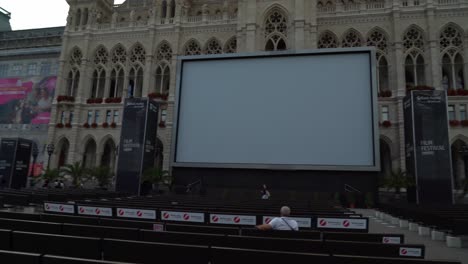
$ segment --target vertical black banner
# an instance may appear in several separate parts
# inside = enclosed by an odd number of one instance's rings
[[[413,107],[411,95],[409,95],[404,98],[403,102],[404,118],[404,123],[405,131],[404,129],[405,143],[405,154],[406,166],[407,174],[414,176],[415,174],[415,158],[414,139],[413,132],[414,134],[413,125]]]
[[[407,111],[405,111],[405,140],[407,139],[406,134],[411,132],[414,137],[412,141],[406,141],[407,153],[414,152],[414,158],[407,158],[407,166],[409,170],[413,166],[414,170],[413,174],[416,178],[417,203],[422,205],[433,204],[453,204],[453,185],[451,163],[451,156],[448,129],[447,104],[446,91],[412,91],[411,97],[412,107],[412,124],[407,128]],[[411,145],[415,148],[411,152]]]
[[[11,188],[18,189],[26,187],[29,168],[31,157],[32,145],[32,141],[25,139],[20,138],[17,143],[15,159],[14,164],[14,171],[10,186]]]
[[[144,170],[152,165],[154,162],[156,135],[157,117],[157,106],[146,98],[130,98],[125,100],[119,151],[116,184],[116,190],[120,192],[125,192],[137,195],[140,193],[140,178]]]
[[[15,139],[8,139],[6,138],[1,140],[0,159],[0,188],[9,188],[13,174],[14,168],[17,140]]]

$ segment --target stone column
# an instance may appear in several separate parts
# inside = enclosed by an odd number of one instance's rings
[[[464,50],[463,48],[464,57],[463,55],[464,60],[463,69],[463,78],[464,84],[463,82],[464,88],[464,89],[468,89],[468,35],[467,37],[466,35],[465,40],[466,45],[464,45]]]
[[[244,17],[244,20],[246,24],[246,52],[252,52],[256,51],[256,30],[257,26],[256,24],[257,6],[256,1],[247,1],[246,13]],[[262,47],[261,50],[264,50],[264,47]]]
[[[430,60],[430,75],[432,78],[432,83],[431,85],[437,89],[442,89],[441,84],[442,77],[441,76],[442,70],[441,72],[440,54],[438,42],[438,30],[436,26],[439,23],[436,23],[435,18],[433,2],[432,0],[428,0],[427,4],[426,15],[427,22],[428,28],[429,44]]]
[[[110,75],[112,71],[112,69],[106,69],[106,74],[104,90],[104,98],[109,98],[110,89],[111,81]]]
[[[143,81],[143,86],[142,97],[146,97],[150,92],[152,90],[150,86],[150,82],[151,74],[153,71],[153,55],[146,55],[145,62],[144,74]]]
[[[305,8],[304,4],[304,0],[295,0],[295,13],[294,22],[295,43],[295,47],[293,47],[297,50],[304,49],[305,45],[304,29],[305,25],[305,16],[304,12]]]

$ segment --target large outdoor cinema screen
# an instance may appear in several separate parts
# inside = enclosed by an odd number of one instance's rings
[[[355,48],[297,52],[264,53],[185,57],[179,58],[177,80],[172,157],[172,166],[179,167],[235,168],[258,169],[376,171],[380,169],[378,142],[377,100],[375,52],[372,48]]]

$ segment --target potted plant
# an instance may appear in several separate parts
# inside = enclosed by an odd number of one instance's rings
[[[164,192],[169,190],[171,185],[172,185],[172,179],[168,171],[159,169],[157,168],[150,168],[146,170],[145,170],[143,174],[142,181],[151,184],[151,185],[153,192],[158,193]]]
[[[90,124],[88,123],[86,123],[82,126],[85,128],[90,128]]]
[[[400,198],[401,190],[402,188],[406,188],[414,186],[414,179],[404,171],[400,168],[400,169],[391,172],[385,179],[385,187],[389,188],[394,190],[395,198],[399,199]]]
[[[106,122],[105,122],[102,124],[103,128],[108,128],[109,126],[110,125]]]
[[[97,182],[100,189],[107,190],[107,186],[108,186],[114,174],[113,173],[109,167],[96,167],[89,170],[89,174],[91,178],[92,179]]]
[[[166,126],[165,122],[161,121],[160,121],[158,125],[160,128],[165,128]]]
[[[387,120],[385,121],[383,121],[382,124],[383,127],[388,128],[392,126],[392,125],[391,121]]]
[[[40,178],[43,182],[43,188],[47,188],[51,187],[48,185],[50,184],[56,180],[59,180],[63,178],[63,176],[60,170],[58,169],[45,169],[41,175]]]
[[[111,128],[116,128],[117,126],[118,125],[114,122],[113,121],[110,125]]]
[[[56,127],[59,128],[63,128],[64,126],[64,124],[60,123],[56,124]]]
[[[89,170],[82,166],[81,162],[74,162],[76,163],[66,165],[60,169],[63,174],[68,176],[71,177],[72,181],[72,186],[75,188],[79,188],[81,185],[86,179],[89,173]]]
[[[97,123],[92,123],[91,126],[93,128],[97,128],[98,124],[97,126]]]
[[[370,192],[367,192],[365,196],[365,203],[367,208],[373,208],[375,204],[374,198],[374,194]]]
[[[72,124],[70,123],[66,123],[65,126],[67,128],[72,128]]]

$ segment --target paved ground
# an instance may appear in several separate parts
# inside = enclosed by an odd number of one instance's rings
[[[420,236],[416,233],[385,222],[375,217],[375,210],[367,209],[355,209],[354,211],[364,216],[369,217],[369,229],[370,233],[393,233],[404,234],[405,238],[405,243],[412,244],[424,244],[426,248],[426,259],[431,260],[456,260],[460,261],[464,264],[468,264],[468,248],[448,248],[445,243],[445,241],[434,241],[429,237],[424,237]]]

